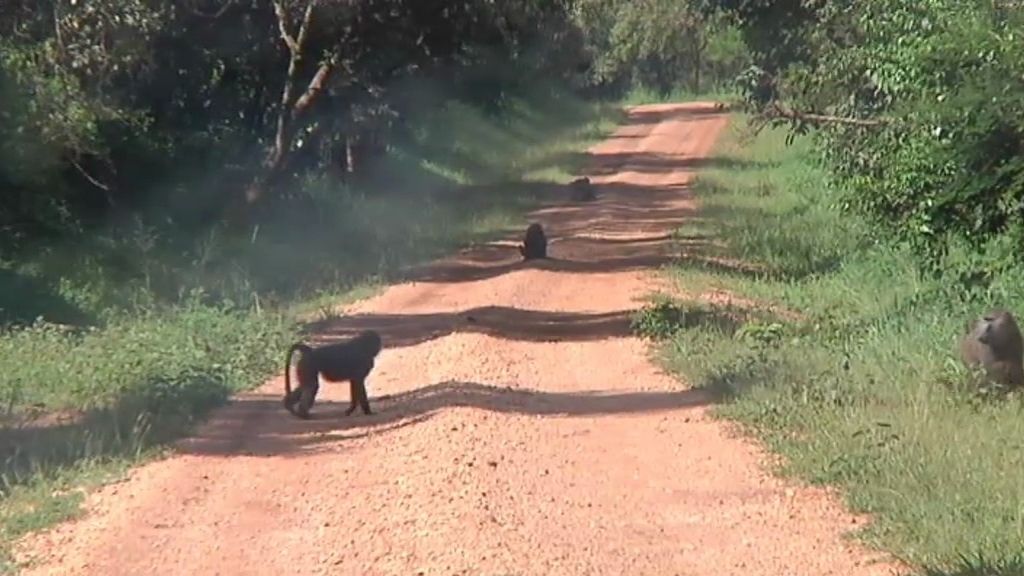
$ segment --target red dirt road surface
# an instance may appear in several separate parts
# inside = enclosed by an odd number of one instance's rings
[[[222,409],[171,457],[139,468],[127,481],[104,488],[89,498],[86,517],[21,543],[20,557],[35,559],[25,573],[37,575],[599,575],[884,575],[895,569],[841,536],[862,524],[821,491],[786,484],[765,472],[763,452],[706,415],[708,398],[655,369],[642,342],[628,335],[629,313],[657,285],[652,270],[680,248],[666,237],[696,209],[687,184],[727,122],[710,104],[639,106],[615,136],[592,149],[597,201],[554,205],[531,215],[549,231],[551,261],[523,264],[512,242],[489,244],[417,271],[416,279],[349,308],[342,318],[321,322],[316,331],[329,340],[369,327],[382,333],[386,346],[368,383],[374,415],[341,415],[348,404],[348,385],[323,385],[311,422],[290,417],[280,405],[280,377]]]

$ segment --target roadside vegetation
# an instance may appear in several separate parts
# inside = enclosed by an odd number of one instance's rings
[[[674,268],[682,298],[666,298],[640,315],[637,327],[661,339],[664,361],[692,382],[721,391],[729,400],[718,413],[743,423],[783,456],[782,471],[841,489],[853,509],[871,513],[876,519],[860,536],[933,575],[1024,574],[1024,484],[1019,473],[1024,453],[1018,440],[1024,429],[1020,394],[974,385],[955,353],[966,323],[994,306],[1024,313],[1021,265],[1024,146],[1024,45],[1018,41],[1024,14],[1010,3],[966,0],[871,0],[852,4],[741,1],[733,5],[758,62],[739,78],[748,117],[735,119],[734,127],[769,128],[751,140],[734,131],[717,148],[730,167],[703,172],[696,187],[707,220],[679,232],[714,239]],[[724,305],[721,292],[732,295],[732,305]]]
[[[769,129],[752,141],[741,143],[738,119],[715,153],[731,166],[702,173],[696,188],[705,220],[679,232],[721,241],[696,249],[668,271],[677,289],[675,298],[664,297],[639,315],[637,328],[661,341],[659,352],[666,366],[694,385],[719,391],[725,400],[717,414],[738,421],[784,457],[779,470],[817,484],[839,486],[853,510],[872,514],[874,520],[861,535],[868,542],[934,574],[1021,574],[1024,536],[1024,483],[1017,472],[1024,463],[1022,402],[1018,399],[984,395],[964,386],[969,376],[955,355],[956,339],[968,319],[992,306],[1024,307],[1024,276],[1004,273],[987,293],[969,298],[946,279],[921,275],[914,252],[879,238],[864,219],[841,210],[806,137],[787,147],[785,130]],[[730,294],[732,303],[708,296]]]
[[[659,340],[665,364],[694,384],[718,390],[728,400],[717,412],[744,425],[782,456],[781,472],[840,489],[853,509],[873,514],[874,520],[859,536],[932,575],[1004,575],[1024,573],[1024,483],[1020,475],[1024,421],[1020,394],[974,385],[955,350],[966,323],[994,306],[1024,314],[1024,277],[1020,270],[1022,184],[1024,44],[1007,41],[1020,35],[1021,12],[1005,3],[927,0],[904,2],[873,0],[852,5],[810,4],[763,51],[757,66],[741,79],[748,115],[738,116],[716,152],[728,167],[703,171],[695,188],[705,218],[678,231],[681,236],[706,240],[672,268],[678,293],[661,297],[637,316],[636,329]],[[749,22],[771,22],[773,14],[747,2]],[[774,28],[749,26],[750,42]]]
[[[521,215],[585,168],[580,151],[613,129],[622,104],[734,95],[733,102],[762,133],[749,142],[733,132],[718,148],[729,165],[702,174],[698,188],[706,219],[679,234],[716,240],[681,261],[673,272],[690,301],[667,297],[638,317],[637,329],[663,339],[666,362],[693,382],[714,387],[732,399],[720,412],[747,424],[785,457],[785,472],[843,488],[853,506],[877,516],[863,537],[936,574],[1012,574],[1024,571],[1024,524],[1020,400],[969,389],[951,350],[964,322],[993,305],[1024,311],[1020,249],[1024,236],[1024,15],[1013,3],[972,0],[866,0],[854,3],[749,0],[371,1],[289,0],[62,1],[9,3],[0,13],[0,445],[0,550],[18,536],[74,514],[86,489],[159,450],[232,392],[254,386],[278,369],[279,351],[302,330],[301,320],[402,275],[403,267],[519,227]],[[696,302],[711,287],[754,301],[753,308]]]
[[[405,267],[520,227],[523,213],[551,197],[551,188],[581,173],[584,149],[610,132],[621,118],[619,102],[634,92],[663,97],[682,86],[693,92],[719,89],[749,62],[735,24],[684,3],[652,2],[662,15],[686,18],[685,33],[665,25],[653,31],[630,2],[429,2],[386,0],[351,3],[297,0],[65,1],[8,3],[0,15],[0,263],[0,555],[18,537],[76,514],[87,490],[161,450],[234,392],[255,386],[279,370],[285,344],[300,336],[305,321],[401,276]],[[694,33],[703,39],[700,54],[689,54]]]

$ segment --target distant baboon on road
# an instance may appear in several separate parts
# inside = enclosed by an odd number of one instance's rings
[[[596,194],[593,185],[588,177],[583,177],[573,180],[569,185],[572,191],[572,199],[575,201],[592,201],[596,199]]]
[[[369,404],[365,384],[365,380],[374,367],[375,359],[383,347],[379,333],[368,329],[347,341],[314,348],[303,343],[296,343],[289,348],[286,357],[284,406],[291,413],[301,418],[308,418],[319,388],[319,376],[330,382],[350,381],[351,404],[345,414],[349,415],[360,405],[364,414],[372,414]],[[297,351],[301,353],[296,369],[298,381],[298,387],[292,390],[290,376],[292,354]]]
[[[539,223],[532,223],[527,228],[522,245],[518,248],[524,260],[541,259],[547,258],[547,239],[542,227]]]

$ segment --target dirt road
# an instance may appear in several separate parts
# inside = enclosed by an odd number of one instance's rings
[[[628,335],[628,313],[655,284],[650,268],[666,261],[677,248],[665,237],[695,210],[686,184],[726,122],[710,105],[638,107],[616,136],[594,148],[593,181],[600,185],[597,202],[543,209],[534,215],[552,235],[551,262],[523,266],[510,242],[487,245],[422,270],[417,279],[352,307],[344,318],[319,327],[326,338],[373,326],[384,334],[386,348],[369,383],[376,416],[340,416],[347,404],[347,386],[326,386],[311,423],[291,418],[279,407],[280,379],[226,407],[173,457],[141,468],[126,482],[103,489],[90,500],[87,517],[29,541],[21,548],[39,556],[29,574],[500,575],[858,575],[891,573],[840,537],[858,523],[819,491],[788,486],[763,472],[761,452],[706,416],[707,396],[686,388],[651,366],[642,343]]]

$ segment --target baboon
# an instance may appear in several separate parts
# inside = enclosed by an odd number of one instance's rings
[[[982,367],[988,379],[1014,389],[1024,384],[1024,345],[1020,329],[1011,312],[1001,309],[996,309],[967,324],[965,333],[960,342],[960,354],[962,362],[969,368]]]
[[[364,414],[372,414],[369,404],[365,384],[365,380],[374,367],[375,358],[382,349],[381,337],[374,330],[366,330],[347,341],[314,348],[301,342],[291,346],[286,354],[284,407],[292,414],[301,418],[308,418],[319,388],[319,376],[330,382],[350,381],[351,404],[345,414],[350,415],[359,404]],[[292,391],[290,380],[291,358],[295,351],[302,352],[296,366],[298,386]]]
[[[574,180],[569,184],[572,191],[572,199],[575,201],[592,201],[596,199],[596,194],[589,177],[582,177]]]
[[[531,223],[527,228],[522,245],[518,249],[525,260],[547,258],[547,239],[542,227],[539,223]]]

